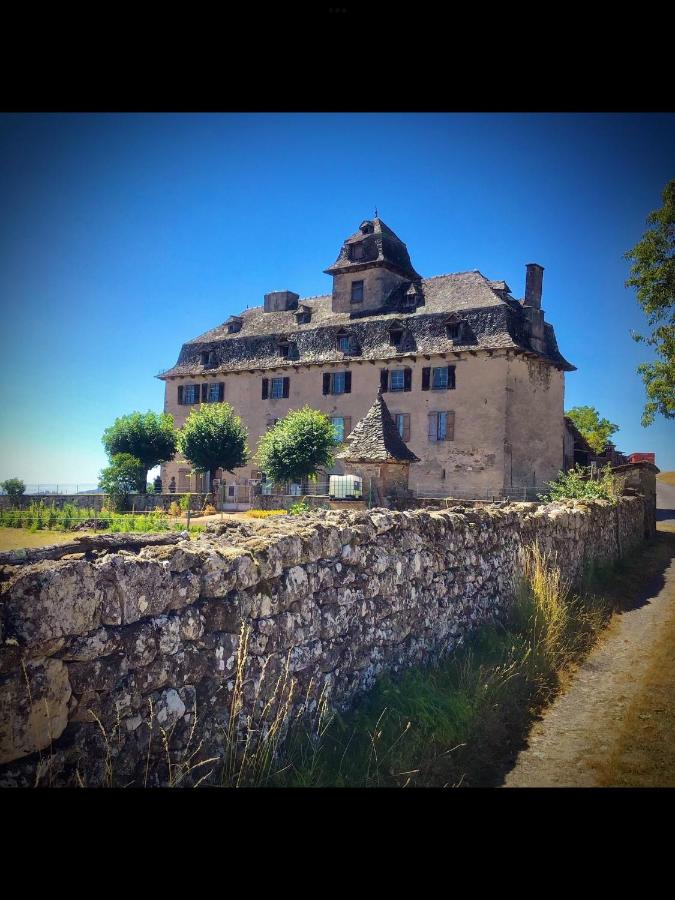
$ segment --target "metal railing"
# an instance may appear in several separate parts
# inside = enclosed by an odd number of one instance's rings
[[[76,483],[68,483],[60,482],[56,483],[39,482],[25,484],[25,495],[45,494],[57,496],[83,494],[99,494],[103,492],[98,487],[98,483],[88,483],[84,482]],[[5,491],[0,488],[0,495],[6,495]]]

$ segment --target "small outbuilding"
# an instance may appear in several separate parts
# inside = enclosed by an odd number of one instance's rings
[[[409,471],[411,463],[419,462],[419,458],[406,446],[382,396],[381,390],[378,390],[377,398],[366,415],[356,426],[347,439],[346,448],[337,454],[337,458],[343,461],[347,473],[357,475],[363,479],[363,496],[373,505],[386,505],[387,498],[410,496],[409,481]]]

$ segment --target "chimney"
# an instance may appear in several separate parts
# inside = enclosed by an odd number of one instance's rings
[[[286,290],[273,292],[264,295],[264,311],[269,312],[286,311],[296,309],[298,305],[299,295],[291,291]]]
[[[544,269],[540,264],[531,263],[526,265],[526,279],[524,305],[540,309],[541,307],[543,273]]]

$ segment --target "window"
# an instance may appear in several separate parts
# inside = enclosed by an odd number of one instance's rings
[[[200,396],[199,385],[193,384],[191,385],[182,385],[178,387],[178,405],[192,405],[200,402]]]
[[[396,414],[395,419],[396,425],[402,440],[407,442],[410,438],[410,414]]]
[[[352,246],[352,260],[359,260],[363,259],[365,255],[363,243],[357,243]]]
[[[446,366],[433,368],[427,367],[423,368],[422,373],[422,390],[450,390],[455,389],[455,366]]]
[[[403,329],[399,326],[390,328],[389,339],[390,345],[398,347],[401,342],[403,335]]]
[[[403,391],[405,386],[404,381],[404,369],[393,369],[390,374],[390,389],[392,392],[397,391]]]
[[[208,385],[206,400],[208,403],[221,402],[224,398],[224,383],[212,383]]]
[[[348,335],[338,335],[337,341],[338,347],[337,346],[338,352],[349,353],[350,349],[350,340]]]
[[[346,372],[326,373],[323,376],[323,395],[336,394],[351,393],[351,372],[347,371]]]
[[[400,369],[388,370],[384,369],[380,371],[380,381],[382,393],[389,391],[404,391],[409,392],[412,388],[412,371],[409,367]]]
[[[428,436],[430,441],[449,441],[454,440],[454,411],[448,411],[446,412],[438,412],[430,413],[428,419]]]
[[[462,324],[458,322],[456,323],[450,323],[446,325],[447,336],[450,340],[457,341],[461,340],[462,334]]]
[[[363,301],[364,293],[364,282],[361,280],[352,282],[351,287],[351,303],[358,303]]]
[[[279,352],[282,358],[288,358],[289,354],[289,344],[285,342],[281,342],[278,346]]]
[[[335,434],[335,441],[337,445],[343,442],[351,431],[351,417],[332,417],[330,421],[333,426]]]
[[[200,355],[201,357],[201,364],[204,366],[208,365],[210,360],[209,359],[210,355],[208,351],[202,351]]]
[[[271,399],[288,398],[290,393],[290,377],[282,377],[280,378],[262,378],[262,399]]]
[[[279,399],[283,397],[283,378],[272,378],[271,383],[271,388],[270,397],[273,399]]]

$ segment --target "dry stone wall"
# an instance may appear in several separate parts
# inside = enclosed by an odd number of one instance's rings
[[[286,667],[296,686],[294,702],[311,710],[323,692],[337,708],[347,708],[381,673],[431,661],[450,651],[473,629],[501,614],[514,596],[521,547],[534,541],[555,554],[566,577],[576,579],[589,562],[612,562],[643,539],[643,499],[630,496],[614,507],[603,501],[446,511],[332,511],[260,521],[223,523],[195,540],[126,549],[98,543],[61,559],[2,566],[0,669],[0,784],[4,786],[52,785],[165,784],[170,778],[165,741],[175,773],[188,756],[193,762],[221,754],[229,717],[242,623],[250,630],[244,664],[243,712],[256,713]]]

